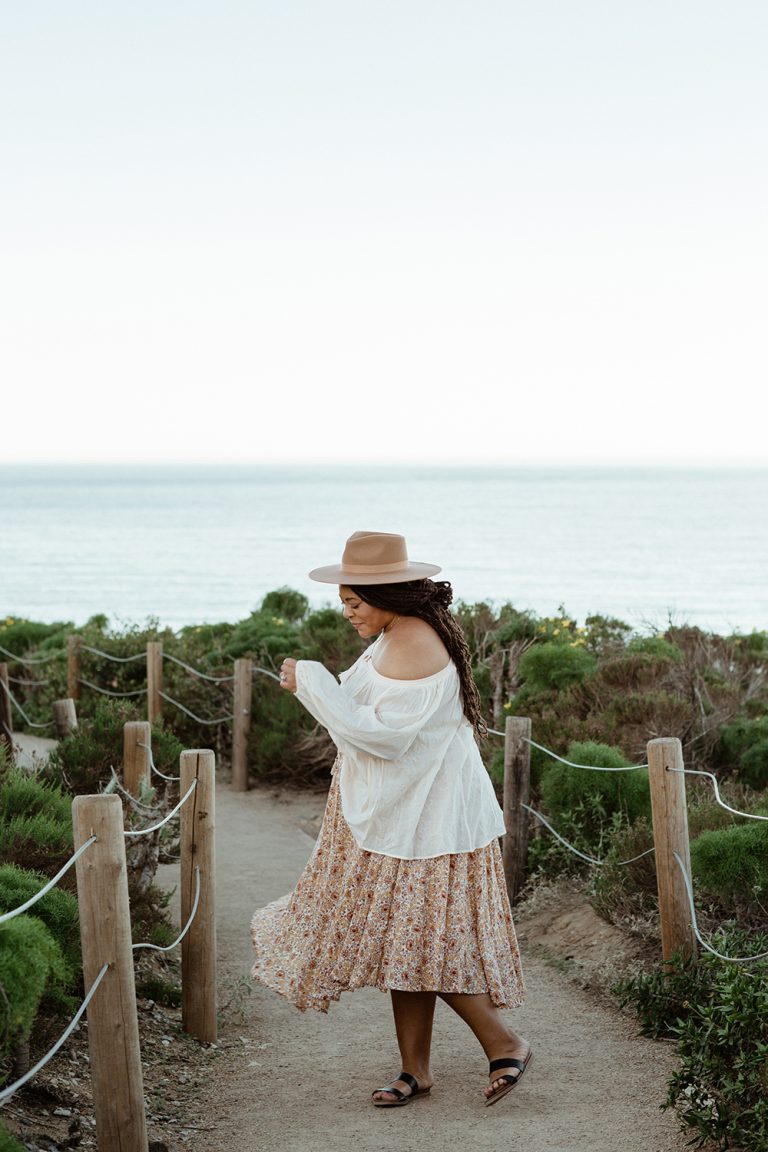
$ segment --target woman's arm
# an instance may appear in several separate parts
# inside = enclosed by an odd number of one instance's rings
[[[405,697],[399,692],[399,700],[392,700],[389,708],[385,697],[380,706],[357,704],[346,695],[334,676],[320,663],[302,660],[284,662],[282,674],[287,678],[281,683],[287,690],[292,691],[312,715],[327,728],[337,745],[346,743],[380,759],[395,760],[406,752],[439,702],[440,688],[436,685],[410,685]]]

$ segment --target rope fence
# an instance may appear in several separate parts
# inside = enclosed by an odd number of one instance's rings
[[[648,763],[607,770],[629,771],[647,767],[650,791],[654,846],[626,860],[600,859],[580,850],[559,833],[548,819],[529,804],[530,778],[530,750],[535,747],[550,757],[575,769],[604,770],[601,766],[575,763],[530,739],[530,720],[522,717],[508,717],[505,733],[489,729],[489,734],[505,738],[504,775],[504,815],[507,832],[501,845],[509,895],[512,901],[519,897],[525,882],[529,821],[532,816],[568,851],[593,866],[625,866],[655,854],[663,961],[668,964],[675,954],[691,958],[699,945],[723,960],[744,963],[766,958],[767,953],[749,957],[729,957],[718,951],[703,938],[698,926],[694,902],[687,820],[686,776],[704,777],[711,783],[717,803],[735,817],[765,821],[768,816],[735,808],[722,799],[717,779],[713,773],[686,768],[683,762],[681,741],[675,738],[657,738],[648,742]]]
[[[49,654],[45,656],[36,658],[24,658],[13,653],[1,646],[0,647],[0,652],[4,655],[12,662],[27,666],[33,666],[45,664],[57,659],[62,659],[62,653],[58,652]]]
[[[0,1107],[52,1059],[88,1012],[90,1058],[98,1147],[119,1147],[126,1152],[145,1152],[147,1140],[132,956],[145,949],[166,953],[181,945],[182,1028],[204,1044],[216,1040],[216,1010],[214,884],[214,860],[215,758],[211,750],[182,751],[180,763],[184,795],[162,821],[141,830],[125,829],[122,800],[113,792],[74,797],[72,809],[76,850],[59,872],[32,897],[0,917],[0,924],[28,911],[76,864],[84,979],[89,990],[71,1022],[50,1050],[25,1075],[0,1090]],[[155,833],[180,812],[181,816],[181,918],[185,925],[174,942],[166,947],[147,942],[132,944],[125,839]],[[145,727],[144,722],[128,722],[123,746],[130,747],[129,730]],[[98,988],[106,981],[102,995],[93,1000]]]
[[[147,757],[151,771],[164,780],[170,782],[177,782],[180,777],[167,775],[158,769],[154,762],[152,750],[150,745],[142,741],[138,741],[137,746],[147,751]]]
[[[162,691],[157,694],[164,700],[172,704],[198,723],[205,725],[217,726],[231,721],[235,718],[232,714],[214,719],[206,719],[198,716],[181,703]]]
[[[768,958],[768,951],[756,955],[740,957],[727,956],[713,948],[703,937],[700,932],[697,921],[691,877],[678,853],[674,851],[673,856],[681,871],[687,894],[692,925],[697,941],[707,951],[723,961],[738,963],[748,963]]]
[[[655,852],[655,846],[627,860],[617,861],[601,860],[584,853],[573,845],[558,833],[543,815],[527,804],[521,802],[521,807],[530,813],[546,827],[555,838],[575,855],[594,865],[604,866],[607,862],[619,866],[628,865]]]

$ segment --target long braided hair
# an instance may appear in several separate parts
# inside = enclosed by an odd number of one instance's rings
[[[461,627],[449,609],[454,594],[450,582],[420,579],[411,581],[377,585],[350,585],[351,591],[362,600],[376,608],[403,616],[418,617],[431,626],[443,642],[458,671],[464,714],[479,736],[487,735],[487,725],[482,716],[480,696],[472,675],[470,651]]]

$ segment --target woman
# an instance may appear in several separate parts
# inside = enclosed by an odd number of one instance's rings
[[[256,955],[253,975],[303,1009],[312,1007],[324,1012],[344,990],[371,985],[390,992],[403,1072],[371,1096],[376,1107],[400,1107],[431,1091],[430,1046],[437,995],[471,1027],[491,1064],[485,1104],[493,1104],[517,1085],[532,1060],[532,1046],[509,1028],[500,1009],[521,1004],[522,975],[497,838],[505,832],[502,814],[474,739],[485,731],[466,641],[450,610],[451,584],[431,581],[439,567],[409,561],[403,536],[359,531],[348,539],[341,563],[313,570],[312,579],[337,584],[345,618],[364,640],[377,639],[338,680],[318,662],[285,659],[279,680],[329,732],[338,750],[322,829],[313,853],[293,893],[255,913],[251,929]]]

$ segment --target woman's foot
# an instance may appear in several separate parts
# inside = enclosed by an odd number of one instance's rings
[[[428,1071],[421,1077],[415,1077],[404,1071],[401,1076],[386,1086],[376,1090],[372,1094],[373,1103],[378,1106],[401,1106],[409,1102],[413,1096],[426,1095],[434,1083]]]
[[[519,1042],[503,1057],[491,1061],[490,1075],[490,1083],[484,1091],[487,1104],[495,1101],[515,1087],[523,1075],[532,1060],[533,1052],[531,1045],[520,1037]],[[505,1065],[504,1060],[516,1061]]]

